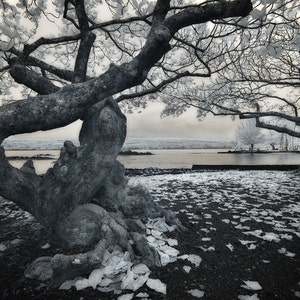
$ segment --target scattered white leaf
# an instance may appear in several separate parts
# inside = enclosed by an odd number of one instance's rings
[[[256,281],[244,281],[245,285],[242,285],[240,286],[246,289],[255,291],[260,290],[262,289],[261,285]]]
[[[97,285],[100,284],[101,281],[103,277],[103,270],[99,269],[97,269],[93,270],[90,274],[88,279],[89,281],[89,285],[95,289],[96,289]]]
[[[194,297],[199,298],[200,298],[204,296],[204,291],[202,291],[198,289],[194,289],[192,290],[186,291]]]
[[[226,246],[232,253],[234,250],[234,249],[233,245],[229,243],[229,244],[226,245]]]
[[[84,278],[82,279],[80,279],[76,281],[74,285],[77,290],[81,290],[86,288],[90,286],[89,281],[88,279]]]
[[[293,239],[293,236],[288,234],[280,234],[280,237],[284,239],[291,240]]]
[[[149,288],[154,290],[159,293],[166,294],[166,284],[162,283],[159,279],[155,279],[149,278],[146,283],[146,284]]]
[[[125,294],[118,297],[117,300],[129,300],[133,299],[134,295],[134,293],[130,293],[132,294]]]
[[[189,266],[183,266],[184,271],[187,273],[189,273],[191,271],[191,267]]]
[[[271,262],[268,260],[262,260],[262,262],[267,264]]]
[[[0,252],[4,252],[7,248],[7,246],[2,243],[1,245],[0,243]]]
[[[148,298],[149,296],[149,294],[144,292],[142,292],[138,293],[135,297],[140,298]]]
[[[42,246],[41,245],[41,249],[49,249],[51,246],[49,242],[47,243]]]
[[[207,241],[211,241],[211,238],[206,238],[208,237],[200,239],[205,242]]]
[[[184,255],[182,255],[177,258],[180,259],[184,260],[188,258],[190,256],[186,254]]]
[[[207,248],[206,248],[202,246],[198,247],[203,251],[206,252],[210,252],[215,251],[215,248],[212,246],[211,246]]]
[[[202,260],[200,256],[192,254],[190,254],[187,259],[189,261],[197,267],[199,266]]]
[[[256,295],[258,294],[255,294],[251,296],[247,295],[239,295],[238,298],[240,300],[259,300],[258,296]]]
[[[279,235],[271,232],[266,233],[264,236],[261,237],[261,238],[267,241],[272,241],[279,242],[280,240],[280,239]]]
[[[295,253],[294,253],[287,251],[287,249],[283,247],[279,249],[278,248],[278,252],[281,254],[283,254],[287,256],[288,257],[295,257]]]
[[[249,250],[253,250],[256,249],[257,246],[254,244],[249,244],[251,245],[247,245],[247,247]]]
[[[178,245],[178,241],[175,239],[173,239],[169,238],[168,240],[167,238],[167,244],[168,242],[169,246],[173,247],[171,246],[177,246]]]
[[[245,240],[239,240],[242,245],[244,245],[256,243],[256,241],[252,241],[251,239],[251,241]]]
[[[228,219],[222,219],[222,223],[223,222],[227,224],[231,223],[230,222],[230,220]]]
[[[141,264],[138,264],[134,266],[133,266],[132,270],[134,273],[139,275],[144,274],[150,272],[149,268],[144,264],[140,263]]]

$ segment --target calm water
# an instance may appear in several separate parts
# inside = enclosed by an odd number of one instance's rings
[[[300,154],[296,153],[280,153],[258,154],[220,154],[218,149],[177,149],[173,150],[149,150],[155,155],[125,156],[119,156],[118,160],[123,163],[126,168],[138,168],[138,169],[154,167],[155,168],[191,168],[193,164],[202,164],[221,165],[225,164],[248,165],[271,164],[271,165],[282,164],[300,164]],[[45,173],[48,168],[52,166],[55,159],[59,156],[59,151],[53,150],[25,151],[6,151],[7,156],[32,156],[38,154],[48,154],[53,155],[54,159],[40,160],[34,160],[35,168],[39,174]],[[16,167],[21,167],[26,160],[11,160],[11,164]]]

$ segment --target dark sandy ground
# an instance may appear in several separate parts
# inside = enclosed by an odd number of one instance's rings
[[[179,244],[176,248],[183,254],[197,254],[203,259],[198,268],[183,260],[178,260],[152,272],[151,276],[167,284],[167,295],[160,294],[144,286],[138,291],[147,292],[150,299],[197,299],[188,292],[194,289],[204,291],[204,296],[200,299],[223,300],[242,299],[279,299],[283,300],[300,299],[300,200],[299,173],[294,171],[277,172],[273,171],[216,171],[212,172],[197,172],[186,174],[169,174],[145,176],[132,176],[129,182],[146,184],[158,202],[176,212],[182,223],[188,230],[177,235],[173,233],[170,237],[176,238]],[[117,295],[105,294],[91,288],[80,291],[73,290],[65,291],[48,289],[47,284],[24,278],[24,271],[27,265],[37,257],[56,254],[59,250],[52,247],[45,249],[40,248],[47,243],[42,229],[30,215],[20,210],[12,203],[0,198],[0,251],[0,299],[117,299]],[[262,289],[257,291],[249,290],[242,287],[245,281],[254,281],[259,283]],[[191,270],[188,274],[183,267],[190,266]],[[241,296],[249,297],[255,294],[252,298],[241,298]]]

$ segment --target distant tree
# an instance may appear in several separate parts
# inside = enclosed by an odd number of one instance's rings
[[[238,125],[236,129],[235,136],[236,134],[236,140],[241,142],[246,145],[250,146],[250,150],[253,154],[254,149],[254,145],[263,141],[263,136],[260,128],[256,127],[256,123],[254,119],[250,119],[246,120],[242,120]]]

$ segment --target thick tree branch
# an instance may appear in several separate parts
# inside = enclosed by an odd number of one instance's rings
[[[76,59],[74,71],[74,78],[73,83],[83,82],[86,80],[86,76],[90,52],[96,37],[96,35],[90,31],[86,32],[85,32],[83,37],[80,42],[80,47],[79,45],[78,53]]]
[[[81,38],[81,34],[80,33],[75,35],[70,36],[66,36],[55,38],[45,38],[43,37],[39,39],[33,43],[29,44],[25,44],[24,47],[23,51],[20,54],[20,59],[24,60],[25,59],[33,52],[39,47],[43,45],[47,45],[63,43],[67,42],[76,41],[80,39]]]
[[[73,83],[83,82],[86,80],[86,76],[88,64],[89,55],[96,37],[96,35],[89,30],[89,23],[88,18],[86,14],[84,0],[76,0],[75,4],[75,8],[79,26],[82,36],[77,54],[75,63],[74,72],[75,73]]]
[[[251,1],[235,0],[229,2],[225,1],[221,1],[199,5],[198,7],[194,7],[188,8],[169,18],[164,22],[165,26],[169,27],[172,35],[181,29],[190,25],[203,23],[211,20],[220,19],[224,18],[224,16],[229,17],[235,17],[239,16],[246,17],[252,9]],[[202,18],[198,18],[201,14]]]
[[[158,0],[154,9],[152,21],[152,28],[154,28],[163,22],[170,8],[170,0]]]
[[[242,113],[242,111],[239,115],[240,119],[258,118],[263,117],[276,117],[280,118],[293,122],[297,124],[300,124],[300,118],[295,116],[293,116],[278,112],[274,111],[264,112],[258,111],[260,112],[250,112]]]
[[[29,66],[33,66],[38,67],[43,70],[48,72],[60,78],[61,79],[71,82],[73,82],[75,74],[73,71],[58,68],[52,65],[50,65],[34,57],[30,56],[26,59],[26,65]],[[11,52],[17,56],[22,56],[21,52],[14,48]],[[13,65],[17,63],[18,62],[18,58],[14,58],[10,60],[10,64]],[[87,81],[88,80],[92,78],[86,76]],[[19,79],[22,80],[22,78]],[[23,82],[18,82],[21,83]]]
[[[265,123],[260,121],[259,118],[256,118],[256,126],[262,128],[275,131],[281,133],[285,133],[291,136],[297,137],[300,138],[300,132],[294,131],[296,130],[289,129],[286,127],[269,124]]]
[[[10,74],[14,79],[16,82],[25,85],[34,91],[41,95],[45,95],[57,92],[59,89],[59,87],[55,86],[51,81],[35,72],[28,69],[24,66],[16,64],[10,70]]]
[[[124,100],[129,99],[141,97],[158,92],[162,91],[167,85],[181,78],[186,77],[209,77],[209,75],[205,74],[199,74],[191,73],[187,71],[188,72],[181,73],[162,81],[157,85],[143,91],[129,94],[124,94],[120,96],[115,99],[116,102],[120,102]]]

